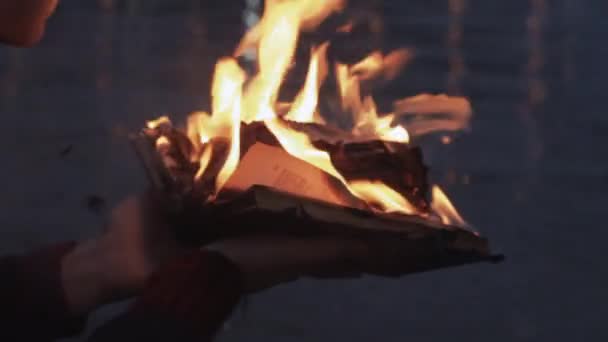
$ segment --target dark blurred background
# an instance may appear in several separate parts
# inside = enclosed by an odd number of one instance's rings
[[[440,0],[383,0],[376,8],[384,17],[386,44],[414,48],[417,58],[387,92],[404,96],[426,91],[469,96],[476,110],[470,131],[444,146],[438,136],[424,141],[427,162],[432,166],[433,178],[445,187],[464,216],[492,241],[495,248],[509,257],[502,265],[475,265],[391,280],[370,277],[352,281],[301,281],[249,298],[222,332],[219,341],[561,341],[607,341],[608,333],[604,321],[608,315],[607,272],[603,255],[608,232],[605,224],[608,200],[608,121],[603,90],[608,73],[608,48],[606,44],[608,2],[601,0],[514,0],[506,1]],[[63,0],[57,15],[50,21],[48,34],[40,46],[27,50],[0,48],[0,114],[5,127],[0,136],[1,169],[0,174],[0,252],[20,252],[53,241],[85,238],[98,232],[103,221],[90,207],[108,206],[145,186],[144,176],[125,137],[148,119],[167,112],[179,118],[196,109],[206,109],[211,73],[216,57],[230,52],[243,30],[243,21],[254,17],[244,13],[245,5],[255,9],[259,1],[141,0]],[[91,328],[113,315],[121,306],[104,309],[93,317]]]

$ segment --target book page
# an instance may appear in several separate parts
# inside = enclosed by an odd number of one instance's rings
[[[232,191],[245,191],[253,185],[261,185],[274,188],[281,191],[304,197],[311,198],[344,206],[359,207],[358,201],[341,182],[323,171],[308,163],[292,156],[281,148],[258,143],[252,146],[241,160],[236,170],[226,184],[225,188]]]

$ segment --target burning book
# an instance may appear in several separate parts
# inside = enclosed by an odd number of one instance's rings
[[[185,129],[179,130],[167,116],[151,121],[133,140],[155,189],[165,194],[180,227],[178,234],[183,241],[202,244],[225,238],[254,234],[287,234],[295,237],[327,234],[367,239],[379,247],[404,248],[408,260],[370,260],[373,269],[386,274],[400,274],[474,262],[496,260],[490,253],[487,241],[471,230],[439,187],[429,184],[421,150],[410,143],[410,138],[436,131],[459,130],[465,127],[471,114],[468,100],[440,95],[421,95],[396,101],[390,114],[379,114],[373,99],[366,89],[376,81],[388,81],[402,68],[407,55],[402,49],[386,54],[374,52],[352,65],[329,61],[330,40],[312,47],[307,75],[301,90],[289,103],[279,101],[279,91],[292,65],[300,32],[312,29],[331,15],[344,9],[342,1],[268,1],[262,20],[245,35],[233,57],[222,58],[217,64],[212,84],[212,111],[190,114]],[[353,124],[348,130],[331,122],[336,113],[324,113],[319,105],[321,85],[332,75],[341,98],[337,113],[348,115]],[[249,73],[239,62],[239,57],[249,49],[257,52],[257,70]],[[348,23],[337,30],[345,33],[353,28]]]

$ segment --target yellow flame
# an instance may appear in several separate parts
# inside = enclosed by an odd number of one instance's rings
[[[242,89],[245,79],[245,73],[234,59],[230,58],[226,58],[219,61],[216,67],[212,90],[213,122],[216,129],[216,136],[220,136],[228,138],[230,142],[230,149],[226,160],[217,177],[216,184],[216,192],[220,190],[235,170],[240,159],[240,136],[241,114],[241,103]]]
[[[395,79],[403,70],[406,64],[412,60],[414,53],[407,49],[402,48],[393,51],[384,57],[383,64],[383,76],[384,80],[389,81]]]
[[[373,52],[361,61],[358,63],[352,66],[350,72],[353,74],[359,75],[360,79],[370,79],[375,77],[382,72],[383,64],[383,54],[377,51]]]
[[[380,118],[378,116],[376,104],[370,95],[363,100],[363,104],[356,116],[359,121],[357,123],[353,130],[354,135],[368,139],[378,139],[395,142],[408,143],[410,138],[408,132],[404,127],[399,125],[393,126],[394,115],[390,114]]]
[[[393,126],[393,122],[395,118],[394,115],[390,114],[376,120],[375,127],[376,133],[382,140],[391,141],[395,142],[408,143],[410,139],[408,131],[404,127],[400,125]]]
[[[354,116],[358,115],[359,112],[363,106],[360,93],[360,84],[357,78],[351,76],[349,67],[345,64],[337,63],[335,68],[336,72],[336,78],[341,97],[342,110],[350,113]],[[355,122],[359,122],[356,118]]]
[[[275,136],[282,146],[288,153],[297,158],[306,161],[336,178],[346,185],[348,184],[341,174],[335,169],[327,152],[320,150],[313,146],[308,136],[304,133],[292,130],[279,119],[274,119],[266,120],[265,123],[268,128]]]
[[[388,115],[379,119],[376,103],[370,95],[362,99],[361,96],[360,77],[357,73],[372,73],[377,72],[383,67],[381,53],[373,53],[359,63],[351,67],[341,64],[336,64],[336,78],[341,96],[342,102],[342,109],[352,115],[354,123],[353,134],[361,138],[370,139],[379,139],[397,142],[408,143],[410,139],[409,133],[404,127],[399,125],[393,126],[394,115]]]
[[[315,148],[306,134],[292,130],[279,119],[275,118],[270,120],[264,121],[266,125],[279,141],[284,149],[293,156],[307,162],[331,175],[343,183],[352,194],[366,202],[375,204],[387,212],[397,212],[407,214],[415,214],[417,211],[414,206],[401,195],[382,182],[362,181],[347,182],[331,162],[331,158],[327,152]]]
[[[292,7],[294,2],[288,2],[273,5],[263,19],[264,24],[261,28],[262,32],[259,44],[258,55],[259,72],[251,82],[245,91],[243,108],[245,115],[243,119],[247,122],[254,121],[260,121],[273,118],[275,115],[273,110],[280,87],[294,56],[299,34],[299,19]]]
[[[412,136],[419,136],[439,131],[458,131],[467,128],[472,115],[472,108],[470,103],[466,98],[441,95],[420,94],[416,96],[402,99],[395,102],[394,107],[395,114],[399,117],[408,118],[408,130]],[[436,114],[444,115],[437,118]]]
[[[213,151],[212,146],[207,146],[204,150],[202,155],[200,159],[200,165],[198,170],[196,174],[195,175],[195,181],[199,181],[201,179],[210,163]]]
[[[441,189],[440,187],[435,185],[432,189],[432,200],[431,207],[435,213],[439,216],[442,222],[447,225],[467,226],[467,224],[457,211],[445,193]]]
[[[412,58],[413,54],[410,50],[401,48],[390,52],[389,54],[385,55],[378,51],[373,52],[365,58],[351,67],[351,73],[358,75],[360,80],[376,80],[389,81],[395,79],[402,71],[405,66]]]
[[[346,4],[346,0],[266,0],[264,13],[260,21],[252,28],[248,31],[240,42],[235,52],[235,56],[240,56],[248,50],[257,46],[259,47],[260,42],[264,37],[268,30],[276,24],[275,20],[277,16],[290,16],[293,22],[300,31],[310,31],[316,28],[328,17],[333,13],[342,11]]]
[[[168,138],[164,136],[160,136],[156,141],[156,147],[158,151],[166,150],[171,147],[170,146],[171,144]]]
[[[325,43],[313,50],[311,56],[311,60],[306,80],[303,89],[298,95],[286,117],[289,120],[299,122],[309,122],[324,123],[316,110],[318,103],[318,94],[321,86],[327,75],[327,63],[326,56],[329,43]]]
[[[187,123],[187,135],[190,140],[194,146],[198,146],[205,143],[209,142],[212,133],[210,131],[212,122],[211,117],[208,113],[204,112],[196,112],[189,115]]]
[[[418,213],[418,210],[403,196],[382,182],[364,181],[354,181],[349,184],[351,189],[356,196],[370,203],[380,206],[383,211],[388,212],[399,213],[411,215]]]
[[[171,125],[171,120],[167,117],[169,116],[162,116],[154,120],[152,120],[147,122],[147,127],[150,129],[155,129],[160,127],[164,125]]]
[[[195,177],[196,182],[203,177],[213,158],[215,143],[228,142],[229,147],[226,158],[216,178],[215,190],[217,195],[237,168],[240,160],[241,122],[263,121],[285,150],[294,157],[305,161],[341,181],[352,194],[383,211],[423,215],[402,195],[384,183],[364,180],[348,182],[334,166],[328,153],[315,147],[308,134],[292,129],[283,118],[278,117],[275,108],[289,121],[324,124],[318,109],[319,91],[327,75],[327,51],[329,44],[325,43],[312,50],[308,73],[304,85],[291,105],[278,104],[279,91],[293,61],[300,33],[315,28],[330,15],[344,8],[346,0],[266,0],[265,11],[259,23],[246,33],[235,52],[237,56],[252,48],[256,48],[258,72],[245,82],[247,76],[234,58],[224,58],[217,62],[212,87],[212,115],[200,111],[189,116],[187,134],[195,149],[190,159],[200,165]],[[470,115],[470,106],[459,99],[423,96],[405,99],[395,103],[394,114],[380,115],[372,97],[361,93],[377,80],[385,81],[394,79],[412,55],[408,50],[400,49],[386,55],[375,51],[354,66],[336,63],[335,74],[341,98],[342,110],[353,117],[353,137],[359,139],[377,139],[405,143],[409,142],[411,130],[395,124],[395,120],[402,116],[429,114],[438,110],[450,111],[452,123],[440,122],[441,128],[463,128]],[[433,209],[445,224],[465,224],[439,187],[433,187]],[[438,123],[428,126],[428,120],[413,120],[416,135],[434,130]],[[146,123],[152,129],[172,125],[167,116]],[[165,150],[171,146],[169,140],[163,136],[157,140],[157,149]],[[338,30],[351,30],[353,25],[346,25]]]

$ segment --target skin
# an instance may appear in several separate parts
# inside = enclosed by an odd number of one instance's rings
[[[188,252],[173,239],[171,224],[162,215],[163,210],[149,193],[126,199],[111,212],[109,224],[101,235],[80,243],[62,262],[62,280],[68,303],[74,313],[87,313],[105,304],[135,296],[145,285],[147,278],[165,263],[179,257],[183,253]],[[287,236],[270,236],[220,241],[206,248],[221,253],[235,263],[242,273],[246,292],[255,292],[304,276],[342,277],[344,270],[353,267],[348,276],[358,273],[357,265],[362,265],[370,252],[365,242],[326,237],[314,237],[293,239]],[[58,0],[0,0],[0,43],[24,47],[35,45],[43,37],[47,21],[57,7]]]
[[[66,256],[63,262],[63,282],[69,304],[75,313],[87,313],[105,304],[135,296],[145,285],[147,278],[164,264],[191,250],[186,250],[175,241],[171,225],[162,215],[163,210],[155,204],[152,196],[146,195],[128,198],[116,207],[111,214],[109,225],[102,235],[80,243],[72,253]],[[259,236],[219,241],[203,248],[221,253],[236,264],[243,276],[245,291],[249,293],[261,291],[279,284],[307,276],[316,277],[349,277],[358,275],[359,271],[370,251],[364,241],[347,241],[342,238],[323,237],[293,238],[286,236]]]
[[[0,0],[0,42],[21,47],[27,47],[32,46],[39,42],[43,36],[45,31],[47,21],[54,12],[58,4],[58,0]]]

